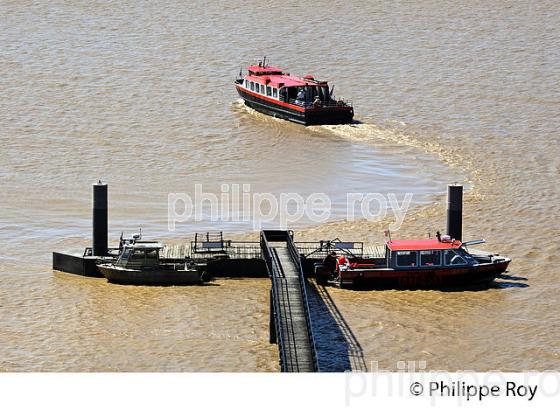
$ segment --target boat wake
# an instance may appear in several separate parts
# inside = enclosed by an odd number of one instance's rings
[[[426,148],[420,145],[415,137],[407,133],[404,129],[406,125],[405,123],[396,123],[393,125],[383,126],[356,121],[351,124],[337,125],[324,125],[308,128],[314,131],[326,131],[341,137],[352,141],[365,143],[378,142],[383,142],[402,144],[419,148]]]
[[[399,151],[411,149],[434,156],[441,162],[452,168],[459,168],[471,174],[472,168],[467,158],[463,157],[460,153],[454,150],[437,135],[426,135],[416,132],[404,122],[393,121],[383,125],[372,124],[355,121],[354,123],[342,125],[325,125],[310,127],[307,128],[314,132],[327,132],[342,138],[359,143],[371,145],[382,148],[399,147]],[[467,182],[471,184],[472,180]]]
[[[289,127],[296,126],[287,121],[261,113],[246,105],[243,99],[239,98],[231,102],[231,107],[235,112],[239,114],[237,124],[238,127],[243,127],[248,118],[250,119],[249,123],[254,121],[266,123],[267,128],[267,134],[270,138],[268,141],[268,148],[274,150],[284,142],[289,135]],[[265,155],[259,161],[265,161]],[[250,129],[254,129],[254,124],[252,124]]]
[[[402,138],[405,136],[395,128],[382,127],[374,124],[369,124],[356,121],[350,124],[338,125],[320,125],[303,127],[300,125],[293,124],[288,121],[265,114],[261,113],[246,105],[241,97],[231,102],[231,107],[238,112],[247,114],[261,121],[272,122],[279,125],[278,130],[282,127],[296,127],[307,130],[311,132],[324,133],[325,131],[346,139],[358,142],[371,142],[377,140],[382,140],[401,144],[406,142],[409,146],[412,139]],[[407,124],[400,122],[396,124],[402,127]]]
[[[256,120],[266,122],[275,136],[271,145],[275,146],[282,143],[293,130],[324,135],[329,134],[342,139],[372,147],[379,150],[386,156],[398,155],[414,161],[424,159],[427,168],[433,165],[434,159],[454,169],[460,169],[461,179],[467,174],[467,178],[462,182],[472,187],[474,186],[472,164],[459,152],[453,149],[437,135],[427,135],[415,131],[406,123],[399,121],[388,121],[382,125],[363,122],[356,120],[350,124],[334,125],[301,126],[282,119],[263,114],[245,105],[243,99],[239,98],[231,103],[232,108],[238,112],[249,115]]]
[[[236,111],[245,113],[250,115],[261,120],[279,122],[284,123],[284,120],[265,114],[259,112],[250,107],[245,104],[243,98],[239,98],[231,103],[231,107]]]

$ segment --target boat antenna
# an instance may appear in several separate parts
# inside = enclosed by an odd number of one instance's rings
[[[264,56],[263,61],[263,68],[266,68],[266,56]]]
[[[436,236],[439,242],[441,242],[441,234],[439,230],[437,231],[436,232]]]
[[[393,241],[392,240],[391,237],[391,233],[389,229],[384,232],[386,238],[387,236],[389,239],[388,243],[389,242]]]
[[[244,76],[242,74],[242,67],[240,67],[239,76],[240,77]]]

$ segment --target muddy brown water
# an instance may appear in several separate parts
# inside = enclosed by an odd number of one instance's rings
[[[321,4],[322,13],[308,13],[320,3],[290,7],[289,19],[277,18],[284,5],[266,1],[250,7],[240,2],[120,2],[72,2],[4,1],[0,6],[0,180],[3,186],[0,207],[0,371],[108,371],[278,371],[276,348],[268,344],[268,283],[265,279],[219,280],[206,287],[164,288],[112,286],[101,280],[70,276],[50,270],[50,251],[79,249],[89,243],[91,183],[101,178],[110,184],[110,229],[114,241],[123,229],[131,233],[140,226],[152,237],[175,241],[188,240],[193,232],[213,227],[237,235],[249,235],[250,223],[183,223],[176,232],[167,232],[167,195],[171,192],[192,193],[197,182],[210,192],[219,192],[221,184],[248,183],[254,192],[327,193],[334,203],[330,222],[319,225],[305,219],[296,225],[298,237],[312,239],[342,238],[377,242],[390,220],[343,222],[346,192],[413,193],[413,205],[396,237],[423,236],[445,226],[445,184],[465,183],[465,239],[486,238],[489,247],[513,258],[509,275],[491,290],[458,292],[412,291],[354,292],[335,289],[326,290],[359,345],[365,366],[396,370],[398,361],[424,362],[429,370],[543,370],[560,368],[558,235],[560,208],[559,174],[560,78],[560,10],[555,2],[505,5],[501,2],[472,2],[451,7],[433,0],[414,4],[367,4],[351,1]],[[336,95],[353,99],[358,125],[305,128],[258,114],[240,104],[231,82],[240,67],[265,54],[294,74],[311,74],[334,82]],[[317,330],[323,346],[329,345],[331,333]]]

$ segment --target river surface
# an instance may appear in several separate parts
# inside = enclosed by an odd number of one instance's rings
[[[168,230],[168,193],[193,194],[198,183],[206,193],[222,194],[222,184],[249,184],[252,193],[328,194],[332,204],[329,222],[320,224],[306,217],[292,224],[300,238],[379,241],[390,220],[345,222],[347,192],[413,194],[411,208],[395,237],[423,236],[445,226],[445,184],[465,183],[464,238],[486,238],[489,247],[513,258],[509,274],[490,290],[457,292],[408,291],[356,292],[329,288],[318,292],[335,304],[346,324],[345,334],[368,368],[398,369],[399,362],[410,361],[435,370],[560,370],[559,268],[560,164],[560,8],[554,0],[528,4],[478,1],[465,4],[431,1],[413,3],[307,2],[303,5],[263,1],[254,6],[244,2],[0,1],[0,183],[0,371],[278,371],[276,346],[268,344],[268,280],[218,280],[205,287],[158,288],[113,286],[100,279],[82,278],[50,270],[52,250],[78,250],[90,244],[91,184],[101,179],[110,185],[110,240],[141,228],[147,237],[177,242],[190,240],[192,233],[212,228],[250,237],[253,223],[203,220],[179,223],[173,233]],[[271,118],[243,107],[232,84],[238,70],[264,56],[295,74],[309,74],[335,84],[335,95],[352,99],[358,123],[344,126],[304,127]],[[318,329],[320,344],[328,347],[330,335]]]

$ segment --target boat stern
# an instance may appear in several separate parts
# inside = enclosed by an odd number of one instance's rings
[[[305,115],[305,125],[330,125],[349,124],[353,122],[354,112],[352,106],[344,105],[342,106],[334,107],[330,107],[323,109],[314,109],[306,110]]]

